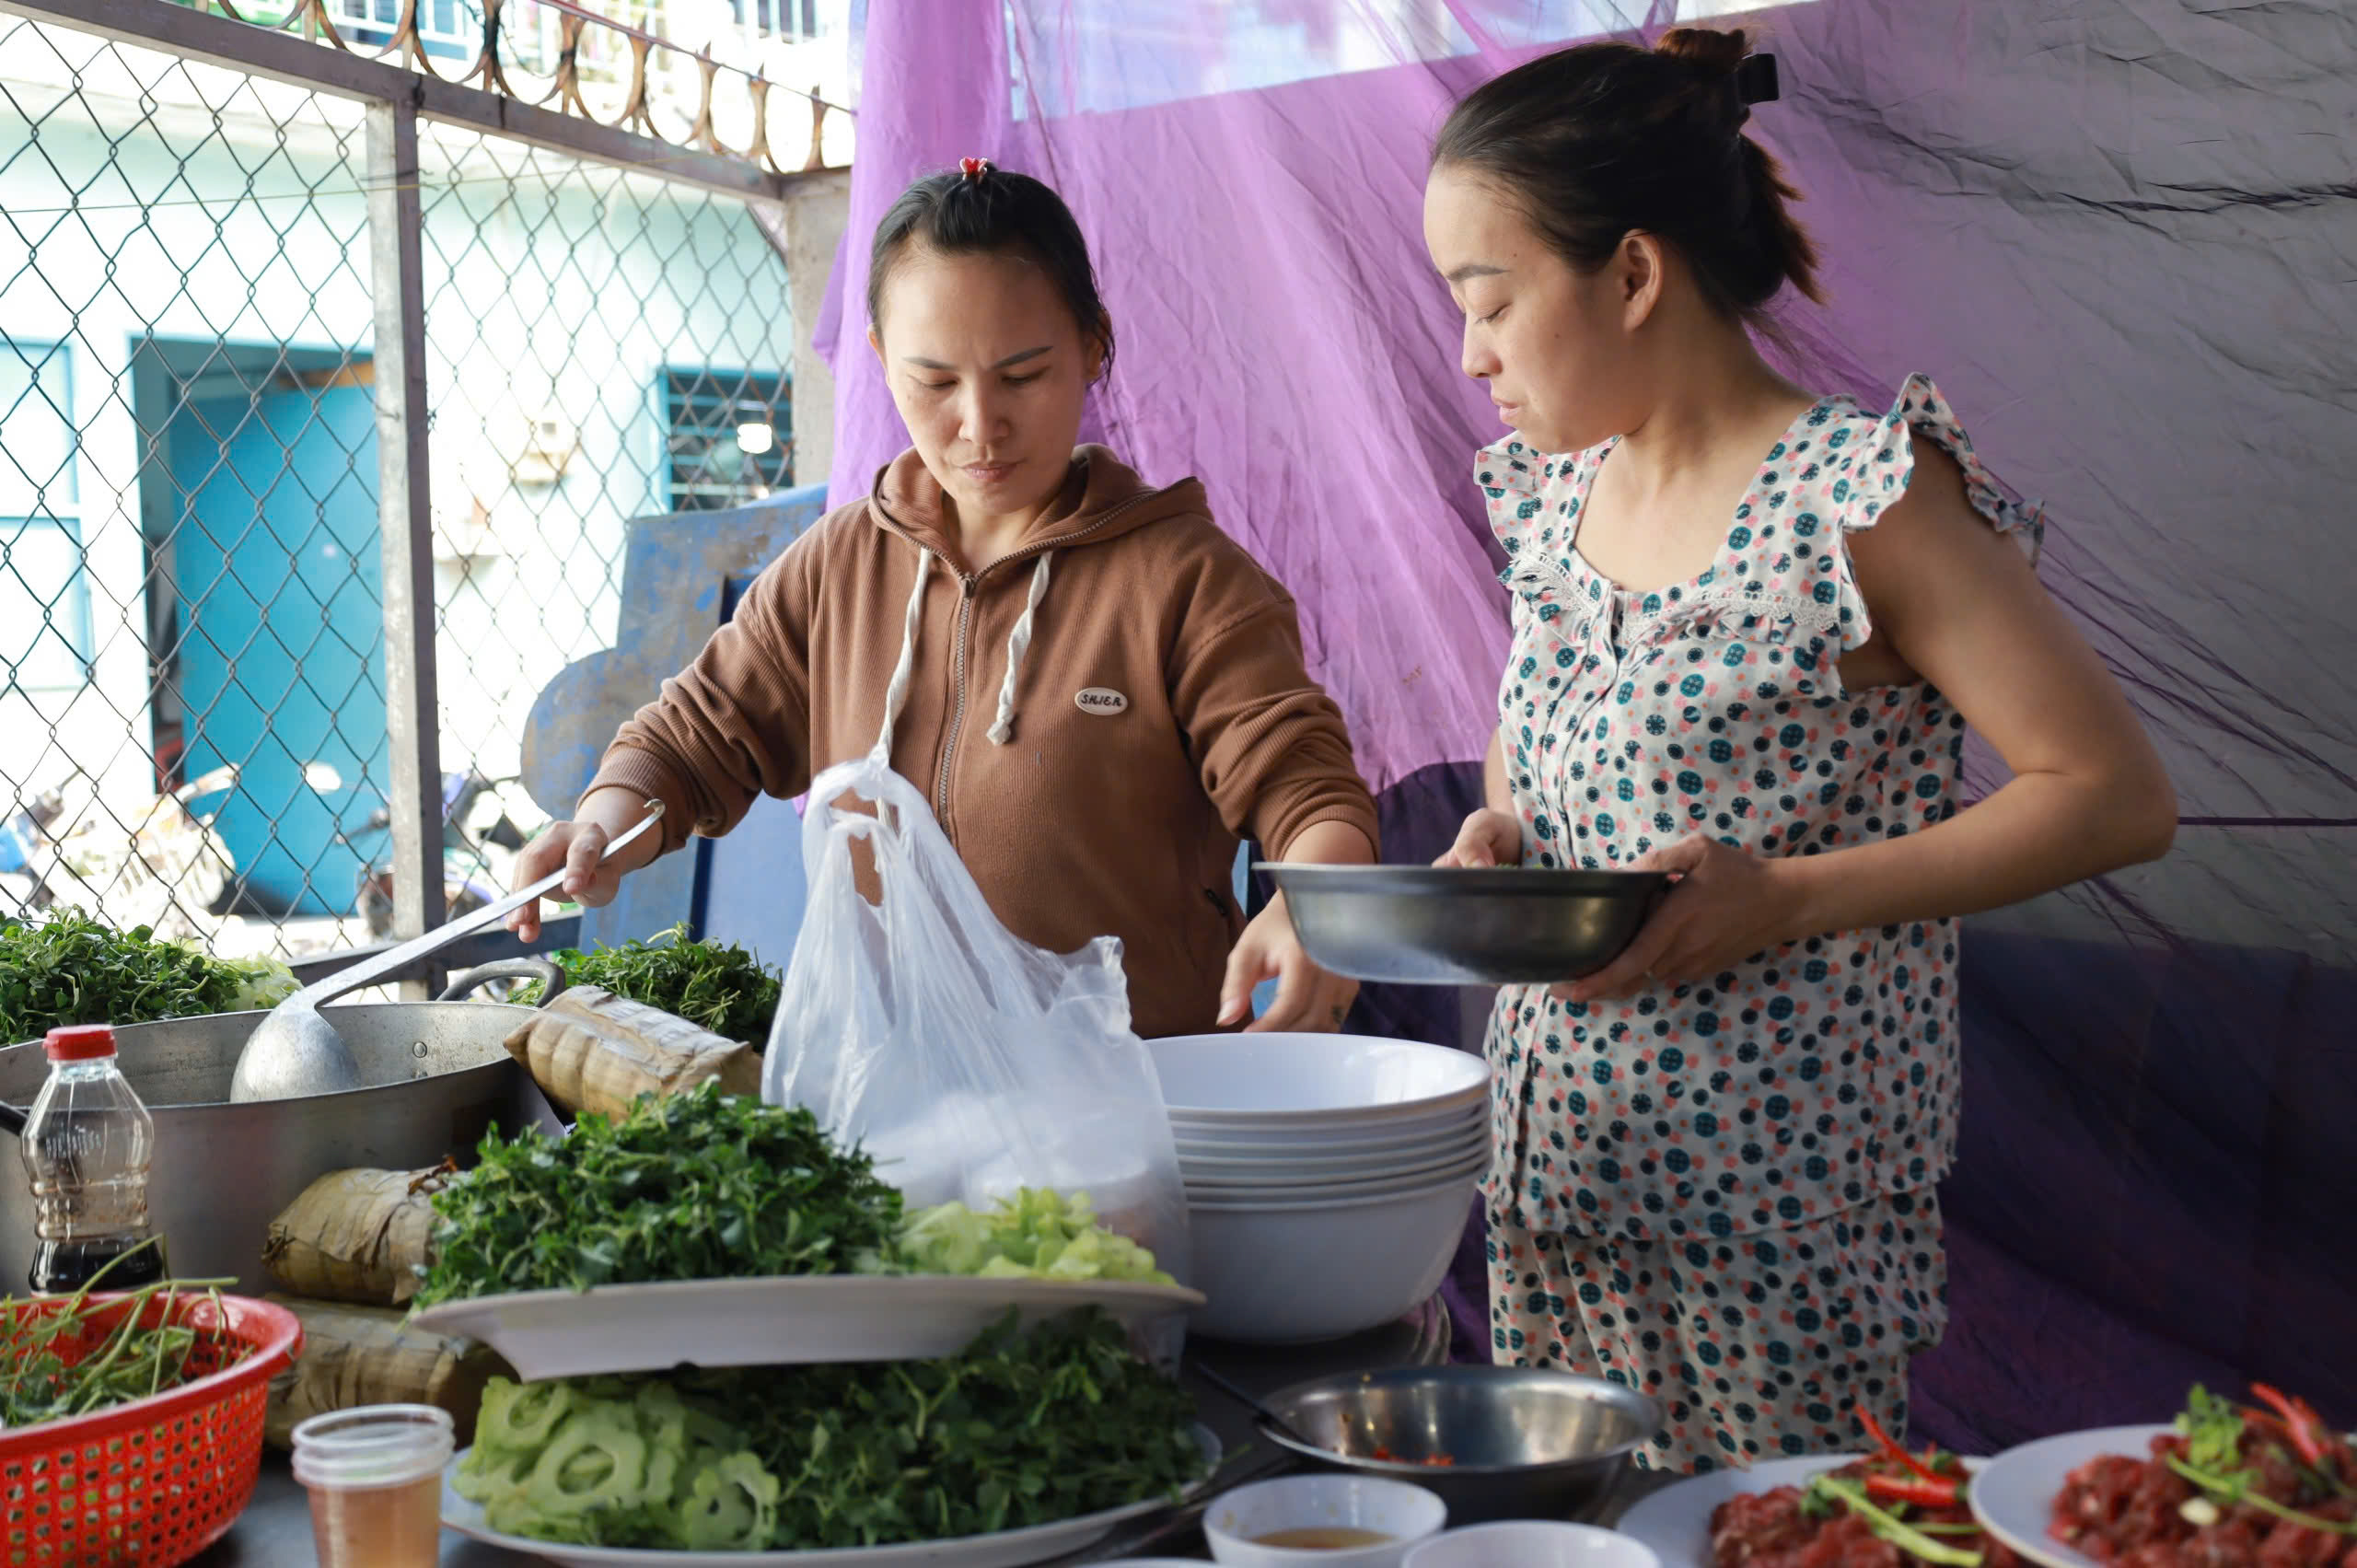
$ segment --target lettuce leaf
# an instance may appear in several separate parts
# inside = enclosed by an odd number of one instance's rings
[[[901,1266],[913,1272],[994,1278],[1025,1277],[1074,1281],[1109,1281],[1172,1284],[1171,1277],[1158,1269],[1151,1251],[1099,1225],[1088,1196],[1027,1188],[983,1213],[956,1201],[909,1215],[899,1231],[898,1247]]]

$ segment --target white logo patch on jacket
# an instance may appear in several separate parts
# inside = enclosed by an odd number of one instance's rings
[[[1119,691],[1105,688],[1088,688],[1078,692],[1075,699],[1076,704],[1083,712],[1098,716],[1113,716],[1123,713],[1129,705],[1129,699]]]

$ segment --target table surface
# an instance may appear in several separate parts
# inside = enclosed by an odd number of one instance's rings
[[[1251,1416],[1191,1374],[1192,1364],[1204,1363],[1258,1398],[1295,1382],[1345,1371],[1443,1360],[1446,1354],[1445,1315],[1436,1335],[1429,1315],[1352,1339],[1317,1346],[1260,1347],[1190,1342],[1188,1380],[1205,1421],[1233,1456],[1251,1438]],[[226,1539],[193,1561],[190,1568],[294,1568],[315,1560],[307,1494],[293,1480],[284,1455],[266,1450],[255,1499]],[[1103,1561],[1149,1547],[1155,1555],[1204,1555],[1199,1528],[1144,1541],[1140,1532],[1155,1527],[1151,1520],[1071,1559],[1070,1563]],[[541,1560],[489,1546],[446,1529],[437,1568],[524,1568]],[[1233,1461],[1238,1475],[1291,1467],[1284,1455],[1258,1450]],[[1634,1471],[1611,1509],[1613,1516],[1657,1481]]]

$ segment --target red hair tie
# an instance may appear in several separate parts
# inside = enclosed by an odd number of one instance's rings
[[[976,157],[962,158],[960,166],[963,175],[968,181],[978,184],[984,176],[991,171],[992,167],[987,159]]]

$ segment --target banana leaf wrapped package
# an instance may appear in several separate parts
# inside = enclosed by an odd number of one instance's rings
[[[506,1039],[506,1046],[551,1100],[570,1113],[621,1116],[643,1096],[669,1097],[710,1081],[717,1081],[724,1094],[759,1096],[761,1062],[750,1045],[710,1032],[676,1016],[591,985],[572,987],[535,1012]]]

